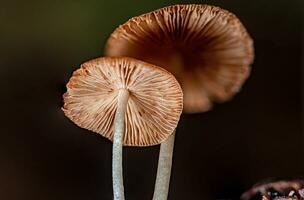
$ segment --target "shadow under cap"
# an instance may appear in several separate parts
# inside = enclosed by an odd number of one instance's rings
[[[120,89],[127,89],[130,95],[125,116],[125,133],[123,139],[123,144],[129,146],[146,146],[159,144],[170,136],[177,125],[183,108],[183,96],[181,88],[174,76],[165,70],[156,66],[130,58],[109,58],[104,57],[88,61],[81,65],[81,67],[74,72],[67,85],[67,91],[64,95],[64,105],[62,109],[67,117],[80,127],[96,132],[113,141],[113,123],[117,107],[117,96]]]
[[[239,91],[243,83],[249,75],[250,71],[250,65],[253,61],[254,56],[253,47],[253,42],[251,38],[244,27],[235,15],[218,7],[206,5],[190,5],[176,5],[163,8],[157,10],[131,19],[116,29],[111,35],[107,42],[106,49],[106,55],[113,56],[129,56],[163,67],[175,75],[182,86],[184,94],[184,111],[189,113],[206,111],[210,109],[213,102],[223,102],[229,100],[233,95]]]

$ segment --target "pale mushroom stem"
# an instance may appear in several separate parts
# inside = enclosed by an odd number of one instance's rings
[[[171,171],[173,154],[175,137],[176,129],[175,129],[170,137],[165,141],[161,143],[160,148],[158,166],[155,184],[155,187],[153,196],[153,200],[167,200],[169,190]],[[174,69],[181,70],[183,66],[182,56],[181,58],[180,54],[176,53],[171,58],[171,66],[174,66]]]
[[[167,200],[169,189],[171,171],[172,163],[173,151],[174,147],[175,133],[175,129],[173,133],[165,142],[161,143],[160,148],[158,166],[154,192],[153,196],[153,200]]]
[[[124,89],[120,89],[118,93],[118,97],[117,108],[114,121],[114,126],[113,147],[112,168],[113,190],[113,192],[114,200],[125,200],[124,194],[123,177],[122,153],[123,142],[123,138],[125,129],[125,115],[127,107],[128,100],[129,98],[129,94],[128,90]]]

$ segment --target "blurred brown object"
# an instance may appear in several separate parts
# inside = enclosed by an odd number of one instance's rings
[[[213,102],[224,102],[230,99],[238,92],[250,73],[250,67],[254,58],[253,41],[243,25],[235,15],[228,11],[215,6],[195,4],[187,5],[174,5],[163,8],[132,18],[115,30],[108,39],[105,51],[107,56],[127,56],[136,58],[162,67],[173,73],[182,86],[184,93],[184,112],[191,113],[205,112],[211,109]]]
[[[241,199],[244,200],[256,200],[260,199],[265,200],[273,200],[271,199],[280,200],[303,200],[304,198],[304,180],[291,180],[289,181],[283,181],[271,182],[262,184],[258,184],[254,186],[246,192],[242,194]]]

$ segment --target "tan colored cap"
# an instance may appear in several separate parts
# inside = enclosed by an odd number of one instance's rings
[[[218,102],[223,102],[230,99],[240,88],[250,73],[249,67],[253,60],[254,55],[253,48],[253,42],[243,26],[236,16],[227,11],[217,7],[206,5],[174,5],[157,10],[131,19],[124,24],[118,27],[111,35],[107,43],[106,50],[106,54],[112,56],[130,56],[162,67],[174,74],[182,86],[184,94],[184,112],[202,112],[210,109],[213,101]]]
[[[113,123],[117,105],[117,95],[119,89],[126,89],[130,92],[125,119],[125,134],[123,140],[123,145],[134,146],[146,146],[159,144],[170,136],[177,125],[182,111],[183,94],[180,86],[175,77],[165,70],[156,66],[130,58],[115,58],[105,57],[96,59],[83,63],[81,67],[74,72],[67,85],[67,91],[64,95],[64,105],[63,110],[66,116],[79,126],[86,129],[96,132],[111,140],[113,139]]]

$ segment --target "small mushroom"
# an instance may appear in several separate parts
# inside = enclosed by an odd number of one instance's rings
[[[162,67],[173,73],[181,84],[184,94],[184,112],[189,113],[205,112],[211,108],[213,102],[223,102],[229,100],[235,93],[239,91],[243,83],[247,78],[250,72],[250,65],[253,61],[254,56],[253,47],[253,42],[251,38],[244,27],[235,15],[218,7],[206,5],[176,5],[163,8],[154,11],[137,17],[132,18],[118,28],[113,32],[108,40],[105,51],[108,56],[130,56]],[[154,195],[153,199],[162,200],[167,198],[172,159],[174,138],[161,144],[160,156]]]
[[[67,84],[67,91],[64,95],[64,103],[63,110],[66,116],[79,126],[100,134],[113,142],[113,159],[112,168],[114,200],[124,200],[124,193],[122,167],[122,145],[131,146],[146,146],[155,145],[160,143],[168,138],[176,127],[182,111],[183,101],[183,96],[181,88],[175,77],[165,70],[156,66],[134,59],[125,57],[119,58],[108,58],[104,57],[91,60],[82,64],[80,68],[75,71]]]

